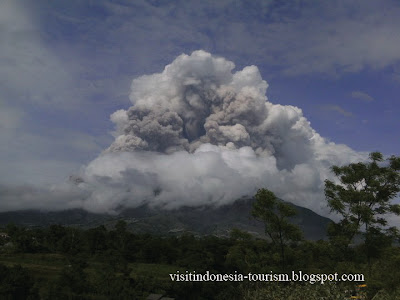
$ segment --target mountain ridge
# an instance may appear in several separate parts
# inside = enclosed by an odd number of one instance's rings
[[[230,204],[220,206],[182,207],[178,209],[168,210],[150,207],[145,205],[135,208],[126,208],[116,215],[90,213],[82,209],[73,209],[61,211],[45,211],[31,210],[4,212],[0,213],[0,225],[11,223],[27,226],[48,226],[52,224],[59,224],[67,226],[75,226],[83,228],[90,228],[102,225],[112,229],[119,220],[126,220],[129,230],[135,233],[147,233],[163,235],[178,234],[185,232],[190,232],[196,235],[207,235],[228,236],[230,231],[234,228],[241,229],[261,238],[265,238],[264,229],[264,224],[251,216],[251,210],[254,199],[250,198],[242,198]],[[303,232],[306,239],[313,240],[326,239],[326,228],[332,220],[317,214],[309,209],[286,202],[295,208],[298,214],[289,221],[299,226]]]

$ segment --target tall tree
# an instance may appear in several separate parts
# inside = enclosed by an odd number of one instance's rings
[[[295,208],[277,198],[274,193],[264,188],[258,190],[255,196],[255,202],[253,203],[252,214],[254,217],[264,222],[265,226],[265,231],[271,240],[273,244],[279,247],[282,265],[282,269],[285,270],[285,248],[287,243],[291,241],[297,241],[302,239],[302,233],[298,226],[289,223],[288,218],[296,215],[296,211]]]
[[[342,244],[346,248],[352,241],[355,236],[363,232],[366,251],[369,267],[372,252],[377,240],[381,241],[388,237],[396,235],[397,229],[393,227],[387,228],[387,221],[384,216],[390,212],[400,216],[400,205],[396,204],[392,204],[392,200],[397,196],[400,191],[400,157],[392,156],[385,160],[380,152],[372,152],[369,156],[370,162],[365,162],[353,163],[342,167],[334,166],[331,168],[334,174],[338,177],[339,183],[335,183],[329,180],[325,180],[325,194],[331,211],[340,214],[342,219],[338,224],[334,224],[330,229],[331,239]]]

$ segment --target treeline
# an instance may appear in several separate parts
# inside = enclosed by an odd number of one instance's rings
[[[254,238],[251,234],[233,229],[229,238],[221,238],[213,236],[198,237],[188,234],[166,237],[134,234],[129,232],[124,221],[119,221],[113,230],[108,230],[103,226],[87,230],[56,225],[45,228],[30,229],[8,225],[4,230],[10,237],[2,239],[2,256],[7,257],[25,253],[49,255],[49,262],[51,266],[51,254],[59,254],[63,263],[57,276],[48,280],[38,279],[32,269],[21,267],[0,265],[0,298],[8,296],[12,299],[142,299],[150,293],[159,292],[181,300],[191,294],[191,299],[244,299],[245,294],[264,286],[266,283],[232,282],[205,282],[201,283],[187,282],[171,282],[167,273],[162,279],[157,274],[142,276],[135,276],[135,264],[140,263],[140,268],[145,268],[147,264],[170,265],[181,271],[220,273],[259,273],[282,272],[280,249],[271,241]],[[328,241],[297,241],[286,246],[286,269],[306,273],[368,273],[364,244],[352,247],[345,255]],[[386,245],[380,256],[374,259],[372,276],[366,276],[368,287],[371,294],[383,289],[390,293],[395,293],[400,281],[400,250],[398,246]],[[352,283],[345,288],[355,287],[356,283]],[[277,283],[283,287],[286,283]]]

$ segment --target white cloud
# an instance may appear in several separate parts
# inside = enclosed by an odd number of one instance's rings
[[[67,128],[60,122],[71,110],[84,107],[83,96],[77,96],[76,80],[73,75],[72,62],[62,61],[57,55],[46,43],[46,35],[41,26],[33,3],[6,0],[0,2],[0,70],[0,88],[1,92],[0,105],[0,183],[15,184],[27,183],[32,184],[46,184],[63,181],[72,172],[76,172],[81,164],[88,161],[88,157],[98,154],[101,150],[102,136],[95,138],[85,130],[76,130]],[[58,113],[60,117],[52,117]],[[75,115],[74,120],[78,119]]]
[[[96,137],[85,133],[53,125],[49,127],[44,126],[34,129],[37,125],[33,126],[31,120],[27,120],[27,113],[18,107],[8,105],[8,104],[0,100],[0,184],[22,184],[45,185],[64,181],[69,175],[78,171],[82,163],[87,162],[93,155],[97,155],[109,141],[109,137],[101,136]]]
[[[116,123],[115,140],[107,150],[76,173],[81,176],[84,182],[78,183],[57,184],[46,192],[46,188],[20,187],[2,187],[2,210],[45,207],[51,209],[82,207],[90,211],[114,213],[124,207],[134,207],[144,203],[169,208],[184,206],[219,205],[232,202],[243,196],[252,196],[258,188],[267,187],[284,199],[309,208],[324,215],[328,215],[323,192],[324,179],[333,177],[328,168],[332,165],[340,165],[365,159],[366,153],[358,153],[346,146],[329,143],[313,130],[299,108],[268,103],[265,93],[268,85],[262,78],[256,66],[250,66],[235,72],[233,63],[220,57],[216,57],[204,51],[197,51],[189,55],[180,55],[160,73],[138,77],[133,81],[131,95],[132,106],[127,110],[119,110],[112,114],[111,120]],[[45,135],[50,138],[21,134],[7,141],[7,148],[0,148],[0,156],[5,157],[7,151],[21,159],[25,153],[31,154],[12,166],[23,173],[11,175],[11,183],[19,182],[43,184],[45,180],[55,183],[50,178],[60,178],[60,170],[72,174],[72,167],[77,168],[71,160],[62,160],[65,153],[69,159],[74,151],[90,153],[99,148],[98,144],[89,137],[54,128]],[[3,161],[1,170],[12,169],[11,164]],[[20,145],[31,144],[29,151],[25,152]]]
[[[86,162],[94,155],[100,153],[106,139],[99,137],[94,137],[90,135],[59,128],[53,132],[33,133],[25,130],[26,124],[23,127],[15,129],[0,130],[0,184],[24,184],[43,185],[52,184],[64,181],[69,175],[77,172],[82,164]]]
[[[366,153],[358,153],[346,146],[329,143],[313,130],[298,107],[277,105],[268,102],[265,93],[268,85],[261,77],[257,68],[253,65],[233,73],[234,63],[219,57],[215,57],[204,51],[196,51],[190,55],[180,55],[160,73],[138,77],[133,82],[130,98],[133,104],[129,109],[116,111],[110,118],[116,123],[115,140],[106,152],[88,164],[81,175],[85,182],[79,185],[91,195],[82,203],[86,209],[98,212],[115,211],[125,207],[133,207],[144,203],[169,208],[182,206],[217,205],[229,203],[243,196],[252,196],[260,187],[267,187],[284,199],[326,215],[327,211],[323,193],[324,179],[329,178],[333,179],[329,169],[331,165],[341,165],[365,159]]]
[[[342,115],[342,116],[349,117],[353,116],[353,113],[350,112],[341,107],[342,106],[336,105],[326,105],[321,107],[323,108],[323,109],[336,112]]]
[[[388,0],[378,3],[368,0],[351,2],[339,1],[319,2],[299,1],[288,4],[275,2],[255,1],[250,5],[247,1],[192,2],[186,1],[154,5],[144,1],[127,2],[123,7],[107,1],[95,2],[105,14],[101,18],[94,14],[84,18],[79,14],[89,12],[84,2],[67,3],[68,9],[46,6],[43,15],[52,15],[55,26],[47,28],[46,44],[41,37],[43,26],[17,2],[3,1],[0,5],[1,38],[6,42],[0,45],[0,84],[7,109],[1,112],[2,144],[14,147],[2,147],[1,158],[12,157],[13,161],[2,161],[3,179],[13,170],[16,179],[26,182],[31,178],[41,178],[40,182],[62,176],[53,174],[60,169],[69,172],[77,167],[77,161],[69,154],[82,151],[87,155],[99,151],[99,143],[87,134],[70,133],[64,138],[65,131],[44,135],[31,132],[24,121],[25,105],[44,107],[82,107],[99,111],[98,104],[116,105],[125,94],[125,87],[131,74],[153,73],[184,49],[205,48],[243,63],[248,61],[270,67],[274,72],[292,76],[311,73],[337,74],[360,71],[366,68],[382,69],[399,61],[399,5]],[[256,173],[283,198],[322,212],[318,205],[323,204],[322,182],[329,174],[328,169],[331,164],[341,164],[362,159],[363,155],[345,146],[328,143],[313,130],[299,108],[265,103],[267,85],[254,65],[233,73],[234,63],[203,53],[197,57],[182,56],[164,71],[135,79],[132,86],[132,109],[115,112],[110,119],[117,124],[115,131],[116,138],[109,151],[134,151],[128,154],[107,153],[89,164],[88,168],[104,164],[104,174],[88,173],[86,180],[104,194],[86,187],[82,189],[91,196],[79,204],[96,211],[117,209],[121,205],[133,205],[142,201],[165,204],[176,195],[171,205],[182,205],[191,187],[211,203],[227,202],[228,196],[250,193],[259,182],[254,177]],[[146,163],[152,165],[151,159],[162,161],[174,172],[168,182],[163,163],[153,168],[163,176],[144,172]],[[137,165],[128,164],[117,177],[109,175],[123,159],[137,161]],[[64,39],[60,34],[61,23],[74,33],[74,44]],[[163,191],[156,197],[152,196],[153,178],[162,185]],[[330,106],[334,110],[348,117],[351,113],[338,106]],[[208,173],[200,168],[202,160],[213,172]],[[180,180],[186,184],[174,192],[174,184]],[[221,181],[227,173],[231,174],[232,181]],[[138,189],[139,196],[131,197],[131,190]],[[144,182],[140,189],[130,181]],[[224,185],[233,191],[224,195]],[[244,183],[240,191],[236,185],[239,181]],[[151,152],[141,157],[139,151]],[[190,204],[202,202],[196,198]],[[98,94],[114,96],[101,98]],[[261,175],[259,166],[266,169]],[[107,158],[114,163],[106,164]],[[119,175],[122,182],[115,181]],[[180,173],[188,175],[182,179]]]
[[[97,82],[108,89],[115,91],[125,83],[128,74],[152,73],[180,53],[201,48],[223,56],[242,64],[255,64],[275,71],[268,76],[286,75],[293,76],[304,74],[322,73],[335,76],[347,72],[358,72],[365,69],[382,69],[400,61],[400,36],[398,32],[400,7],[396,1],[384,0],[379,3],[373,0],[353,1],[338,0],[318,2],[305,0],[283,3],[279,1],[252,1],[251,5],[246,1],[214,1],[178,1],[153,4],[146,1],[127,2],[123,4],[118,4],[107,1],[99,1],[95,4],[97,9],[104,12],[105,17],[99,18],[92,14],[89,6],[84,3],[68,5],[68,9],[62,7],[44,8],[50,11],[56,22],[70,24],[74,30],[74,43],[70,44],[54,41],[58,48],[67,47],[71,53],[75,53],[80,62],[89,72],[84,85]],[[101,77],[102,72],[106,72],[110,75],[107,79]],[[76,26],[76,18],[81,20]]]
[[[396,49],[400,49],[400,36],[397,30],[400,24],[398,17],[400,10],[400,6],[395,1],[384,1],[380,3],[373,1],[325,1],[317,4],[305,5],[299,10],[295,17],[291,18],[286,22],[282,21],[267,25],[262,31],[265,35],[265,41],[270,41],[271,59],[276,59],[276,64],[282,66],[285,74],[292,75],[317,72],[332,74],[339,74],[343,72],[358,72],[365,68],[380,69],[398,62],[400,58],[399,53]],[[298,2],[310,4],[309,0]]]
[[[6,132],[6,131],[15,129],[21,126],[22,119],[24,115],[24,113],[16,108],[6,105],[5,101],[0,100],[0,132]]]
[[[62,96],[67,90],[72,81],[70,76],[66,70],[68,69],[67,65],[63,63],[50,51],[47,48],[42,41],[40,29],[34,19],[20,1],[6,1],[0,2],[0,22],[2,30],[0,32],[0,38],[2,42],[0,46],[0,60],[1,64],[0,73],[0,86],[6,101],[13,101],[14,103],[21,104],[58,105],[58,106],[68,104]]]
[[[360,91],[353,91],[351,94],[352,97],[358,99],[362,100],[366,102],[370,102],[374,101],[374,98],[368,94],[364,92]]]
[[[62,210],[71,208],[82,207],[82,198],[84,195],[82,191],[72,185],[47,186],[43,188],[35,187],[28,185],[6,185],[0,184],[0,193],[2,200],[0,204],[0,211],[10,211],[24,209],[53,210]]]

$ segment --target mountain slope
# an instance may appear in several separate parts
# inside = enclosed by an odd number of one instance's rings
[[[218,207],[185,207],[175,210],[164,210],[151,208],[144,206],[124,210],[119,215],[113,216],[105,214],[94,214],[83,210],[77,209],[55,212],[45,212],[29,210],[0,213],[0,225],[4,225],[10,222],[27,226],[47,226],[51,224],[60,224],[68,226],[76,226],[87,228],[103,225],[110,228],[114,226],[117,221],[122,219],[126,221],[130,230],[137,233],[168,234],[178,234],[188,231],[198,235],[213,234],[220,236],[227,236],[232,228],[237,228],[250,232],[259,237],[264,237],[264,224],[251,217],[251,210],[253,199],[241,199],[231,204]],[[308,209],[290,204],[295,207],[298,213],[290,222],[297,224],[302,230],[306,239],[315,240],[326,238],[326,229],[331,220],[321,216]]]

